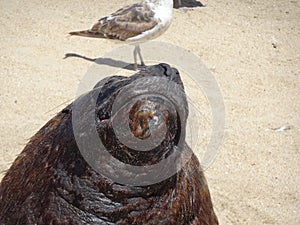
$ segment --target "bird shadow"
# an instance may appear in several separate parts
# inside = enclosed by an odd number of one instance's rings
[[[95,64],[103,65],[107,65],[113,67],[125,69],[133,71],[135,71],[134,64],[132,64],[122,61],[119,60],[115,60],[111,58],[90,58],[79,54],[73,53],[66,53],[64,58],[62,59],[73,58],[71,57],[80,58],[89,61],[97,63]]]
[[[177,9],[179,8],[188,7],[186,8],[201,7],[205,7],[205,5],[199,1],[193,0],[174,0],[173,3],[174,1],[174,5],[173,7]]]

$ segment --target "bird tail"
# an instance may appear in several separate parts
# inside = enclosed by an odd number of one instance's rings
[[[101,33],[98,32],[96,33],[89,30],[82,30],[84,31],[79,31],[69,32],[70,35],[80,36],[87,37],[101,38],[105,38],[105,36]]]

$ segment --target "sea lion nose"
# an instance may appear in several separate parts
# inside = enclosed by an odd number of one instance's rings
[[[149,125],[150,120],[153,118],[153,113],[152,111],[144,110],[140,110],[134,113],[134,121],[133,119],[130,123],[130,128],[135,137],[137,137],[141,139],[145,139],[149,137],[150,137],[151,133]]]
[[[162,106],[160,104],[154,103],[150,101],[137,101],[137,102],[132,108],[129,115],[129,126],[131,131],[134,136],[138,138],[143,140],[149,138],[152,134],[156,132],[166,124],[168,117],[167,113],[165,108],[163,107],[164,110],[162,110]]]

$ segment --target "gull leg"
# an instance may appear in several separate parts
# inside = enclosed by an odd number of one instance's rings
[[[143,60],[142,53],[141,55],[141,50],[139,45],[136,45],[134,49],[134,53],[133,51],[134,57],[134,70],[137,70],[138,68],[137,59],[137,55],[138,55],[141,62],[141,66],[145,66],[145,64]]]
[[[134,70],[137,70],[138,69],[137,62],[137,55],[138,53],[137,46],[135,46],[133,54],[134,56]]]
[[[142,57],[141,50],[139,45],[137,45],[136,48],[137,48],[137,52],[139,56],[141,62],[141,66],[145,66],[145,64]]]
[[[136,58],[137,54],[137,46],[135,46],[133,52],[134,63],[133,68],[135,70],[137,70],[137,56]]]

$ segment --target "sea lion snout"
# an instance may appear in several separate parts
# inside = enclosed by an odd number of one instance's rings
[[[152,110],[144,109],[143,109],[140,101],[135,104],[136,105],[138,105],[138,107],[134,106],[131,111],[129,116],[130,118],[129,124],[132,134],[136,137],[141,138],[139,139],[144,139],[148,138],[151,134],[149,124],[153,118],[153,116],[154,112]]]
[[[156,102],[152,101],[155,99],[149,100],[150,99],[138,100],[131,109],[129,113],[129,126],[133,135],[138,138],[143,140],[149,138],[151,134],[157,132],[162,133],[163,129],[167,133],[167,125],[170,115],[170,111],[166,105],[168,105],[158,101]]]

